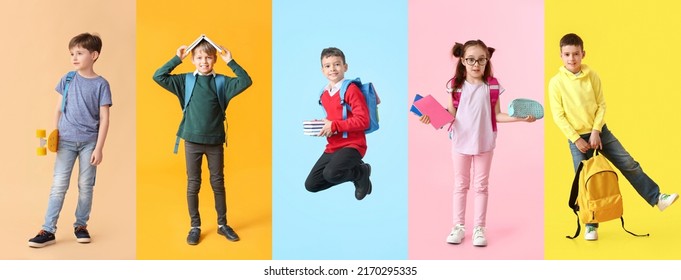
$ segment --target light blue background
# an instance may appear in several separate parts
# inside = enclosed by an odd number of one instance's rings
[[[407,113],[409,106],[407,91],[407,1],[363,1],[355,0],[339,2],[274,0],[273,6],[273,259],[346,259],[350,260],[373,259],[407,259]],[[373,82],[381,101],[379,108],[379,130],[367,135],[368,149],[364,161],[372,165],[373,192],[360,202],[354,198],[354,184],[348,182],[317,193],[306,192],[304,185],[308,173],[325,148],[326,139],[303,135],[302,121],[326,117],[318,102],[320,89],[329,82],[321,73],[320,55],[323,48],[339,47],[345,54],[349,68],[345,78],[361,77],[363,82]]]

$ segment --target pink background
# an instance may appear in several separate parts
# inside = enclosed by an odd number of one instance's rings
[[[454,245],[444,242],[452,226],[453,170],[451,156],[451,145],[445,129],[435,131],[432,126],[421,124],[416,116],[410,113],[408,124],[409,130],[409,259],[543,259],[543,188],[544,168],[543,119],[533,123],[504,123],[498,125],[498,137],[491,172],[487,218],[487,248],[472,247],[473,212],[472,190],[469,194],[466,221],[466,236],[462,244]],[[455,59],[451,57],[451,47],[456,43],[479,38],[496,50],[492,60],[494,74],[506,90],[500,98],[503,113],[507,111],[507,106],[514,98],[530,98],[544,104],[543,0],[497,1],[409,1],[409,106],[416,93],[423,95],[431,94],[443,105],[450,101],[444,85],[453,75]]]

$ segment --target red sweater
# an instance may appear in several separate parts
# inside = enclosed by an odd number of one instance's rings
[[[349,147],[358,150],[362,157],[365,155],[367,149],[365,131],[369,126],[369,115],[365,99],[359,88],[354,84],[350,84],[346,92],[345,97],[346,102],[350,107],[347,111],[347,119],[343,120],[342,114],[343,110],[340,100],[340,91],[330,97],[328,90],[324,91],[321,97],[322,104],[327,114],[327,119],[332,121],[332,131],[337,134],[327,138],[328,143],[324,152],[327,153],[332,153],[342,148]],[[343,132],[347,132],[347,138],[343,138]]]

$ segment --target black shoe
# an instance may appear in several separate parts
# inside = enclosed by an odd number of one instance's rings
[[[359,178],[354,182],[355,188],[356,188],[355,192],[355,196],[357,200],[362,200],[366,195],[371,194],[372,189],[372,185],[370,180],[371,168],[372,167],[368,164],[365,163],[360,165],[361,170]]]
[[[193,227],[189,232],[188,236],[187,237],[187,243],[190,245],[196,245],[198,244],[200,239],[201,230],[202,229]]]
[[[33,238],[29,239],[28,243],[29,247],[38,248],[39,248],[56,243],[55,236],[53,233],[44,230],[40,230],[40,232]]]
[[[75,227],[74,231],[75,237],[76,235],[77,242],[82,243],[90,243],[91,240],[90,237],[89,233],[86,227],[88,226],[77,226],[79,227]]]
[[[218,230],[218,234],[225,236],[229,241],[239,241],[240,239],[236,232],[228,225],[223,225],[225,226],[219,226]]]

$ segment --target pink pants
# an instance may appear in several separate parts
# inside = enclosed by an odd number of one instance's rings
[[[453,217],[454,225],[459,224],[465,224],[465,217],[467,193],[471,184],[471,175],[473,179],[472,185],[474,192],[474,226],[485,226],[488,197],[488,183],[493,154],[493,150],[479,155],[467,155],[454,152],[452,154],[454,169],[454,179],[453,208]]]

